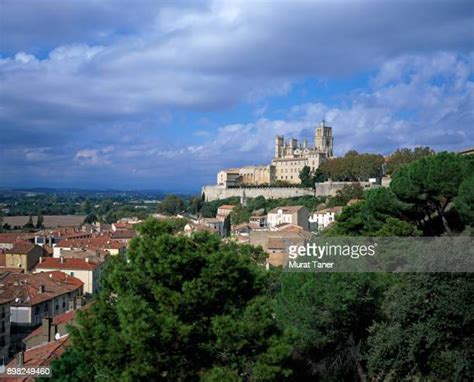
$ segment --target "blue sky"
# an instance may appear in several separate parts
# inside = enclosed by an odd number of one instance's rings
[[[198,190],[202,185],[215,182],[215,174],[219,169],[239,165],[268,163],[271,159],[275,134],[312,139],[314,127],[324,118],[333,127],[336,155],[342,155],[349,150],[387,154],[399,147],[430,146],[437,150],[458,150],[474,146],[474,1],[277,1],[212,1],[208,2],[164,1],[28,1],[0,0],[0,186],[26,187],[30,186],[133,189]]]

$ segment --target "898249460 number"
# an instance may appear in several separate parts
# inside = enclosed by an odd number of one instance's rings
[[[46,377],[51,376],[51,369],[48,367],[6,367],[4,372],[8,375],[13,376],[33,376],[31,377],[37,376]]]

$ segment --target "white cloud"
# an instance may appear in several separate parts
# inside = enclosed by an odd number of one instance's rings
[[[6,15],[0,28],[7,50],[0,59],[2,97],[0,110],[1,148],[21,148],[18,155],[4,156],[0,169],[24,165],[23,160],[33,161],[60,157],[65,168],[69,165],[78,174],[89,166],[112,168],[116,166],[151,182],[161,173],[161,179],[176,177],[176,171],[198,171],[194,181],[211,176],[221,166],[267,162],[272,156],[274,137],[277,133],[312,139],[313,126],[325,117],[335,128],[337,151],[340,155],[349,149],[388,151],[400,145],[430,144],[434,147],[455,148],[472,145],[474,117],[472,13],[474,3],[467,1],[439,2],[277,2],[271,5],[261,2],[160,3],[137,1],[131,13],[129,3],[121,1],[54,2],[54,6],[41,2],[17,2],[4,0]],[[271,96],[289,94],[295,82],[310,78],[328,82],[361,72],[376,72],[368,88],[345,95],[346,103],[338,106],[320,101],[293,106],[285,115],[272,118]],[[243,103],[251,103],[255,120],[236,120],[212,133],[213,122],[203,130],[190,133],[199,143],[188,141],[167,145],[152,129],[176,128],[181,110],[222,111]]]

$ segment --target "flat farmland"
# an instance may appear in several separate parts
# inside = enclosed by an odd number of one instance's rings
[[[44,219],[43,224],[45,228],[64,227],[75,227],[80,226],[85,219],[86,215],[44,215],[43,217]],[[29,221],[29,216],[4,216],[3,219],[3,224],[8,223],[12,227],[25,225]],[[36,224],[37,220],[37,216],[33,216],[33,224],[37,225]]]

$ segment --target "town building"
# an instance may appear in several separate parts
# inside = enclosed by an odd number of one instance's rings
[[[42,324],[23,339],[26,349],[29,349],[55,340],[68,334],[67,330],[67,326],[73,323],[78,311],[90,307],[90,303],[86,305],[78,307],[76,310],[71,310],[54,317],[46,317],[42,319]]]
[[[53,272],[33,274],[4,272],[0,277],[0,300],[6,300],[10,301],[10,354],[21,350],[22,346],[22,339],[26,337],[33,329],[40,325],[44,317],[53,317],[57,315],[76,308],[77,304],[77,300],[81,298],[83,294],[83,282],[76,278],[61,272]]]
[[[317,169],[323,161],[333,157],[333,149],[334,139],[332,135],[332,127],[326,126],[325,121],[322,121],[319,127],[316,128],[314,137],[315,143],[314,147],[309,147],[306,139],[300,145],[297,139],[291,138],[286,144],[283,136],[277,136],[275,140],[275,155],[271,163],[275,168],[275,180],[299,185],[300,181],[299,175],[304,166],[308,166],[313,172]]]
[[[235,205],[220,205],[222,206],[218,207],[216,218],[220,220],[224,221],[227,216],[229,216],[235,207]]]
[[[249,219],[249,223],[250,223],[258,229],[266,229],[268,224],[268,218],[266,214],[253,214]]]
[[[191,236],[193,233],[198,232],[202,232],[217,233],[219,232],[214,229],[199,223],[192,222],[188,222],[185,226],[183,230],[183,231],[186,236]]]
[[[6,250],[5,255],[5,266],[9,268],[15,268],[20,269],[24,271],[30,271],[35,266],[39,259],[43,254],[43,250],[40,246],[24,241],[17,241],[10,249]]]
[[[41,258],[34,270],[35,273],[41,272],[60,271],[65,273],[82,281],[84,285],[84,293],[91,294],[98,293],[100,286],[100,277],[102,272],[103,262],[99,261],[93,261],[86,257],[85,259],[73,258],[66,258],[62,256],[58,258]]]
[[[335,222],[336,216],[342,212],[343,207],[335,206],[335,207],[323,209],[324,210],[317,211],[312,214],[309,219],[310,225],[313,230],[317,230],[319,231],[326,228]]]
[[[288,262],[289,255],[288,248],[293,245],[304,245],[310,241],[312,235],[308,231],[301,229],[299,230],[264,231],[251,231],[249,237],[249,244],[256,246],[261,246],[264,251],[269,255],[266,262],[267,268],[271,266],[276,267],[283,266],[284,268]]]
[[[62,256],[66,252],[84,249],[88,249],[96,251],[105,250],[111,255],[117,255],[120,253],[125,253],[127,246],[128,237],[120,239],[112,239],[110,234],[100,234],[102,235],[84,239],[68,239],[60,241],[53,249],[53,256],[58,257]]]
[[[225,225],[223,220],[222,219],[214,218],[202,218],[199,220],[199,224],[212,229],[216,231],[221,237],[225,236]]]
[[[282,207],[277,207],[268,212],[267,217],[267,223],[270,230],[276,230],[278,225],[285,223],[295,224],[301,227],[306,230],[309,230],[309,211],[306,207],[302,206],[286,206]]]

